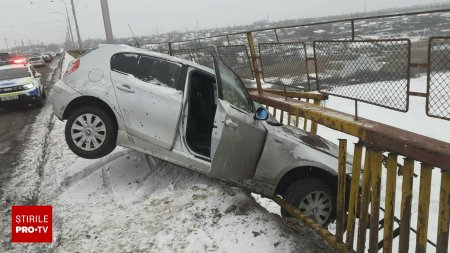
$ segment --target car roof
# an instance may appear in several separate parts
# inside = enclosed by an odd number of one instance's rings
[[[170,61],[175,62],[177,62],[181,64],[191,66],[212,74],[215,74],[214,70],[210,68],[204,66],[187,60],[182,59],[165,54],[144,49],[134,47],[122,44],[99,44],[99,48],[105,48],[109,49],[114,52],[113,53],[113,54],[118,53],[134,53],[143,54],[160,58]]]
[[[28,65],[18,64],[10,64],[8,65],[0,66],[0,70],[11,69],[27,68],[28,68]]]

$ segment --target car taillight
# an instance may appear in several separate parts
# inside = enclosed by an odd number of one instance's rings
[[[65,76],[74,72],[79,68],[80,64],[80,59],[75,59],[77,60],[74,60],[70,62],[68,67],[64,75]]]
[[[25,58],[19,57],[15,57],[17,58],[13,58],[9,60],[9,63],[16,64],[25,64],[27,63],[27,59]]]

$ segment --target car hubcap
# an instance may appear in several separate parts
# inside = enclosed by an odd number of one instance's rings
[[[300,202],[299,206],[299,210],[305,214],[315,219],[320,225],[324,225],[330,217],[332,209],[332,202],[330,197],[327,193],[320,191],[314,191],[305,196],[305,198]]]
[[[71,135],[72,139],[76,146],[85,151],[90,151],[94,150],[98,148],[102,145],[105,140],[106,134],[106,128],[104,122],[97,116],[93,114],[83,114],[76,118],[72,125],[71,130]]]

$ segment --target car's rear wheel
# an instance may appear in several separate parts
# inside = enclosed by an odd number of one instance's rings
[[[91,106],[87,106],[78,109],[70,115],[66,124],[65,131],[66,142],[72,151],[79,156],[88,159],[94,159],[106,156],[114,150],[116,146],[117,130],[111,117],[104,110]]]
[[[324,227],[327,227],[331,221],[335,219],[336,205],[336,195],[329,185],[323,181],[317,178],[305,178],[298,180],[289,186],[284,196],[285,200],[295,206],[303,213],[316,220],[316,222]],[[282,216],[291,216],[283,210],[282,209]]]

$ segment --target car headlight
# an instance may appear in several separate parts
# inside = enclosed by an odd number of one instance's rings
[[[34,87],[34,84],[32,83],[27,84],[23,85],[23,88],[26,89],[30,89]]]

